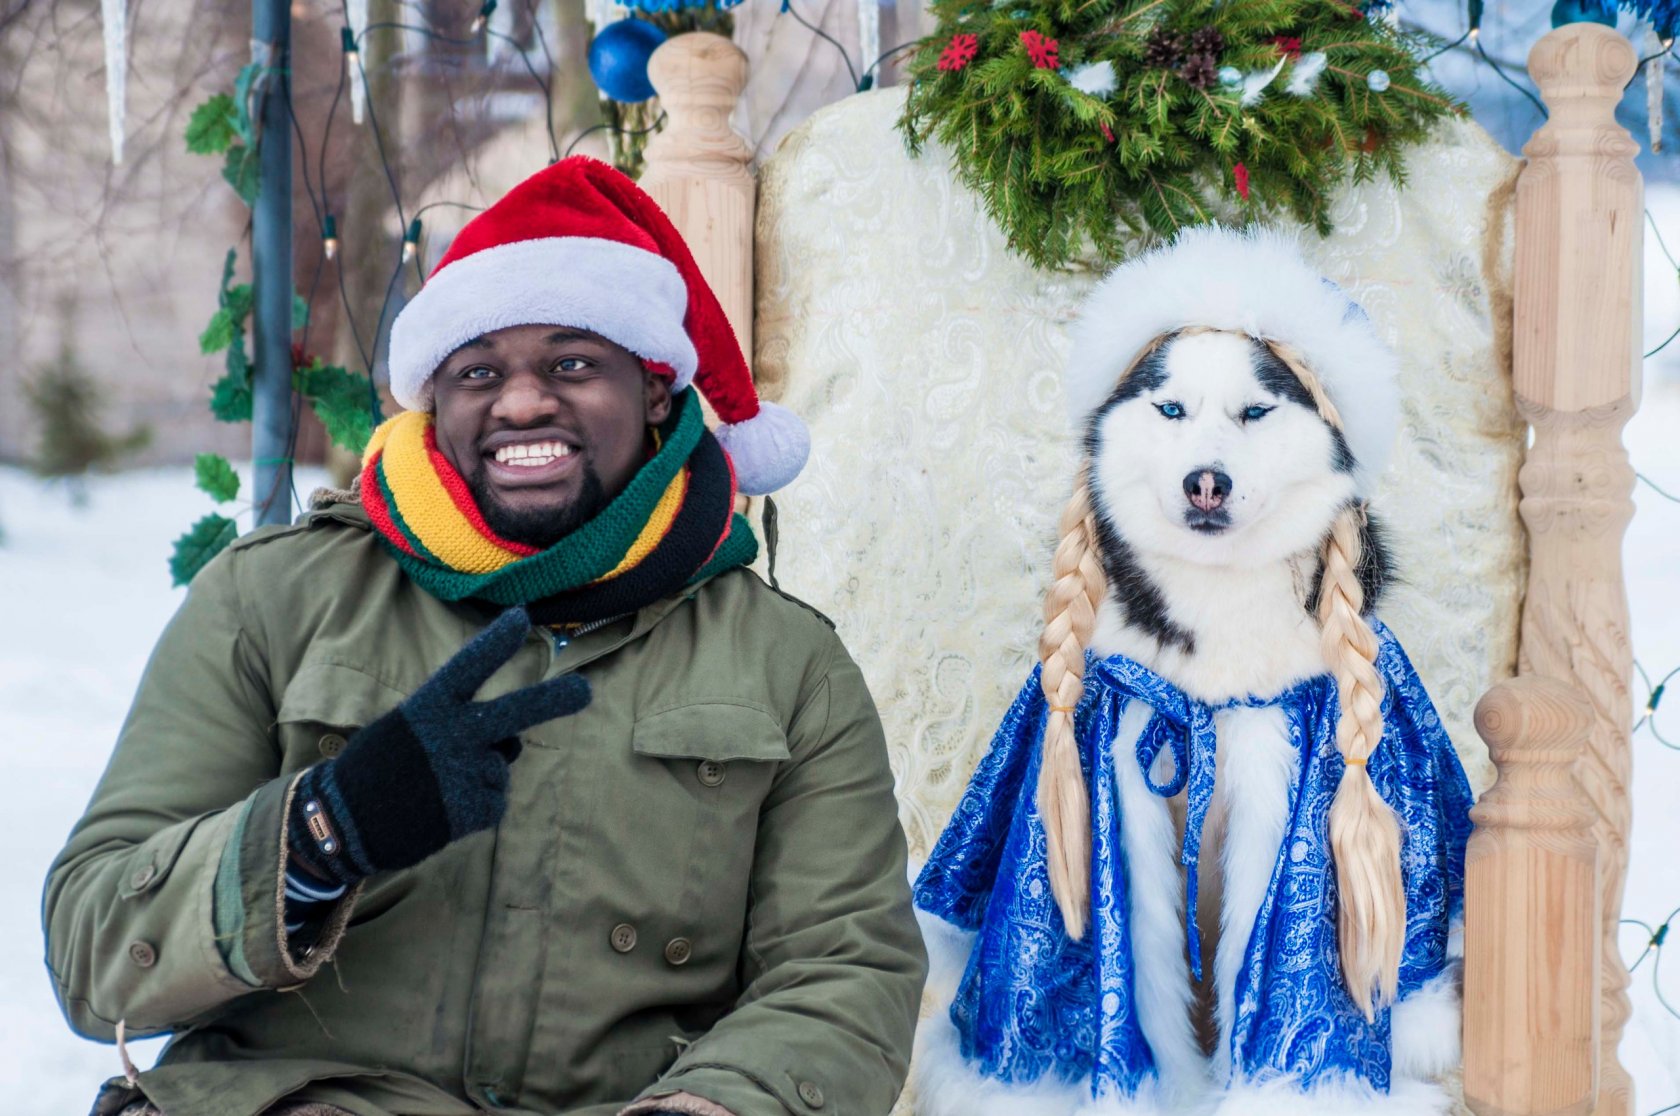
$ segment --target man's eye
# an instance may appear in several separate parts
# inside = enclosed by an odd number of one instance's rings
[[[569,373],[582,371],[591,366],[591,362],[583,358],[569,357],[558,361],[555,366],[556,371]]]
[[[1160,414],[1169,419],[1181,419],[1187,416],[1183,406],[1177,402],[1170,401],[1154,405]]]
[[[1274,409],[1272,406],[1260,405],[1251,405],[1242,412],[1242,419],[1245,423],[1257,420],[1262,418]]]
[[[466,368],[460,372],[459,377],[464,380],[482,380],[494,377],[495,371],[486,366],[479,365]]]

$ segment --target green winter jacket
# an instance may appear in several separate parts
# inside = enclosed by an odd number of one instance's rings
[[[142,1090],[168,1116],[248,1116],[284,1097],[332,1103],[366,1116],[451,1116],[478,1111],[607,1115],[638,1099],[684,1091],[744,1116],[882,1116],[904,1080],[926,961],[909,902],[904,849],[881,726],[860,673],[823,617],[739,569],[564,645],[540,631],[479,693],[488,698],[576,669],[594,688],[587,711],[525,732],[500,829],[467,837],[413,869],[375,877],[339,905],[316,947],[300,960],[288,948],[280,921],[284,807],[294,776],[414,690],[491,618],[488,609],[436,600],[410,582],[382,547],[357,503],[321,505],[296,526],[252,532],[203,570],[154,652],[104,777],[50,872],[43,906],[49,968],[63,1009],[76,1031],[93,1038],[175,1032],[157,1067],[139,1077]]]

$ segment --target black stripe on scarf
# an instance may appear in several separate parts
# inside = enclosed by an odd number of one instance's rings
[[[641,562],[612,579],[559,593],[530,603],[527,609],[534,623],[542,625],[583,624],[625,615],[681,590],[707,562],[733,518],[733,484],[729,465],[722,448],[710,431],[704,432],[689,458],[689,484],[682,506],[663,538]]]

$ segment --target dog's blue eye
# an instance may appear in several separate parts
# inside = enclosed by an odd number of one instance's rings
[[[1165,417],[1169,419],[1179,419],[1185,417],[1186,413],[1182,405],[1176,402],[1165,402],[1167,403],[1156,404],[1157,410]]]
[[[1245,422],[1254,421],[1262,418],[1273,410],[1273,407],[1262,405],[1251,405],[1243,411],[1242,417]]]

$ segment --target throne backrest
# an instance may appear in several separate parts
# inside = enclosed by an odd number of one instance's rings
[[[1069,324],[1097,271],[1038,272],[1013,255],[938,147],[912,158],[895,132],[902,90],[852,97],[813,116],[761,170],[756,242],[756,372],[762,386],[808,420],[815,449],[803,477],[779,496],[777,575],[783,586],[830,616],[863,670],[883,714],[912,858],[926,857],[1005,709],[1032,668],[1057,519],[1070,489],[1076,451],[1059,389]],[[1381,610],[1415,661],[1479,792],[1493,771],[1470,719],[1478,697],[1515,671],[1526,553],[1515,484],[1525,439],[1512,400],[1509,342],[1510,224],[1517,163],[1473,122],[1453,121],[1408,155],[1409,186],[1400,190],[1385,179],[1345,189],[1334,208],[1332,236],[1303,235],[1311,259],[1364,307],[1402,358],[1402,437],[1371,507],[1391,528],[1401,580]]]

